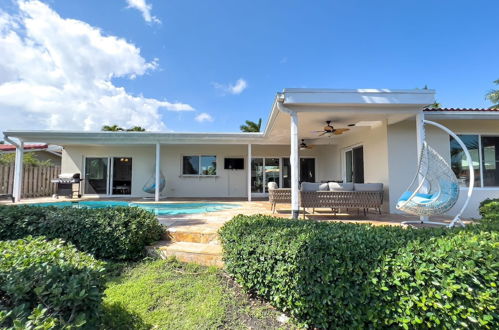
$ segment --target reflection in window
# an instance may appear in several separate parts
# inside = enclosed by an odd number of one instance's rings
[[[486,136],[482,136],[482,158],[483,182],[484,186],[499,186],[499,137]]]
[[[199,173],[199,156],[184,156],[183,159],[183,175],[198,175]]]
[[[216,176],[216,156],[183,156],[182,175],[193,175],[212,176]]]
[[[216,156],[201,156],[201,174],[204,175],[216,175]]]
[[[450,137],[451,165],[453,171],[458,179],[460,186],[468,186],[470,177],[467,160],[463,150],[458,143],[453,137]],[[478,135],[458,135],[468,149],[472,159],[475,176],[474,185],[478,187],[480,186],[480,168],[479,145],[479,139]]]

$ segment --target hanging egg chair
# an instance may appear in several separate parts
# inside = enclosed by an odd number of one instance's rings
[[[147,181],[143,187],[143,191],[150,194],[154,194],[155,193],[156,185],[156,176],[154,173]],[[166,185],[166,180],[163,174],[161,173],[160,172],[159,185],[159,192],[163,191]]]
[[[466,156],[470,173],[470,181],[468,189],[468,195],[461,209],[454,218],[450,224],[446,224],[437,222],[432,222],[427,219],[430,216],[440,215],[444,214],[452,208],[456,203],[459,197],[460,190],[458,180],[451,167],[440,154],[439,154],[424,141],[423,142],[419,158],[418,169],[416,174],[407,191],[402,194],[397,203],[396,208],[406,213],[422,217],[420,221],[409,221],[403,222],[403,224],[418,223],[445,225],[452,228],[457,223],[464,226],[460,219],[461,215],[467,206],[472,194],[474,179],[474,171],[471,157],[467,148],[459,137],[446,127],[440,124],[431,121],[423,120],[423,124],[429,124],[437,127],[443,130],[453,137],[459,144],[463,150]]]

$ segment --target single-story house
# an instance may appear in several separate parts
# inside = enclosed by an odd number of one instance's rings
[[[280,187],[291,187],[293,192],[293,212],[297,211],[298,185],[300,181],[322,182],[331,181],[384,183],[385,193],[383,211],[395,213],[397,201],[415,176],[418,162],[418,149],[424,136],[429,145],[439,152],[451,166],[465,191],[469,174],[462,148],[446,133],[436,128],[422,125],[423,118],[440,123],[460,136],[470,151],[475,171],[475,188],[469,206],[463,216],[476,218],[478,205],[485,198],[499,197],[499,111],[487,109],[439,109],[427,108],[435,102],[435,91],[427,89],[401,90],[379,89],[336,90],[330,89],[301,89],[286,89],[275,97],[264,131],[257,133],[187,133],[141,132],[35,131],[7,130],[4,134],[6,139],[17,144],[20,161],[22,144],[29,141],[55,144],[63,147],[61,171],[82,173],[83,181],[82,194],[86,196],[113,197],[134,197],[151,196],[143,190],[144,185],[152,180],[158,188],[161,174],[166,178],[166,189],[155,189],[154,198],[173,197],[248,198],[262,197],[267,194],[267,183],[273,181]],[[464,192],[450,214],[457,212],[465,197]]]

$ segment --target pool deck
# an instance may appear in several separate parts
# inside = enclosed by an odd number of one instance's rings
[[[165,258],[173,256],[184,262],[191,262],[211,266],[223,267],[222,250],[218,236],[218,231],[221,226],[238,214],[251,215],[262,214],[285,218],[290,218],[290,205],[284,204],[277,204],[277,212],[273,214],[268,201],[262,199],[250,202],[246,200],[221,198],[204,199],[169,199],[158,202],[137,198],[83,198],[76,200],[64,198],[57,199],[49,198],[24,199],[21,203],[13,204],[9,201],[0,200],[0,205],[13,205],[70,201],[103,201],[107,200],[143,203],[166,204],[184,202],[188,203],[199,202],[216,202],[237,205],[234,208],[212,212],[178,215],[160,215],[157,220],[167,228],[164,239],[148,248],[149,253],[158,256]],[[350,214],[340,213],[333,215],[330,210],[319,209],[314,213],[306,213],[305,219],[330,222],[367,223],[374,225],[380,225],[401,226],[403,221],[418,220],[418,217],[404,214],[391,214],[385,213],[379,214],[371,209],[365,217],[362,212],[358,213],[355,209]],[[452,217],[432,217],[432,221],[447,223],[451,221]],[[304,218],[300,215],[300,220]]]

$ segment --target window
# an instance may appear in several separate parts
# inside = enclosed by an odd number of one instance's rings
[[[482,156],[483,186],[499,186],[499,137],[483,136],[481,141],[482,149]]]
[[[495,187],[499,186],[499,137],[495,136],[467,135],[458,135],[469,150],[473,162],[473,166],[475,173],[475,187]],[[469,173],[467,160],[462,149],[456,141],[451,136],[450,140],[451,160],[451,166],[459,181],[461,186],[468,186],[469,182]]]
[[[182,169],[183,167],[182,175],[191,175],[212,176],[216,176],[216,156],[208,156],[202,155],[204,156],[183,156],[183,162]]]

